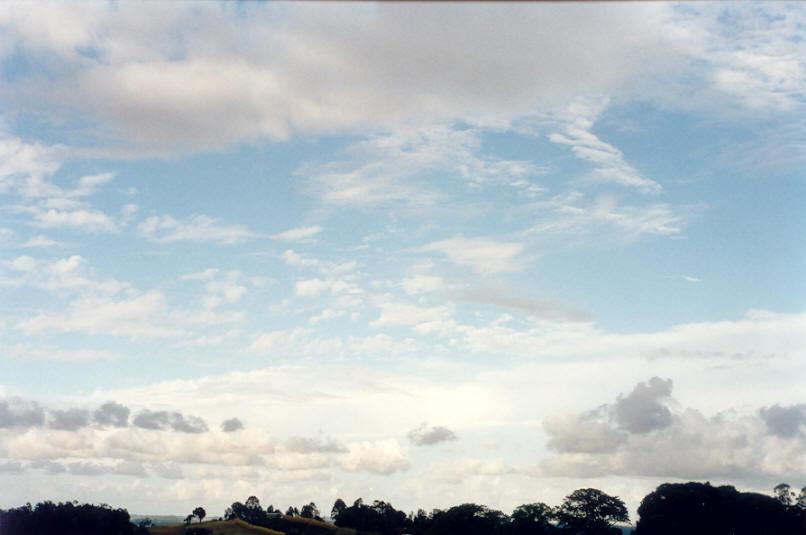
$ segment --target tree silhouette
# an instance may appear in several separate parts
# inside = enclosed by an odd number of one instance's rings
[[[345,502],[340,498],[335,501],[330,513],[331,519],[335,522],[338,518],[340,513],[347,507]]]
[[[203,519],[206,515],[206,513],[205,509],[199,506],[192,511],[193,515],[197,517],[199,519],[199,523],[201,523]]]
[[[791,489],[790,485],[786,483],[781,483],[774,487],[774,494],[777,500],[783,505],[787,507],[790,507],[796,504],[796,496],[795,491]]]
[[[303,505],[300,511],[300,516],[304,518],[309,518],[314,519],[321,520],[319,511],[314,502],[312,502],[306,505]]]
[[[557,510],[557,518],[562,526],[570,529],[574,532],[589,535],[595,535],[607,533],[612,525],[616,522],[629,522],[628,512],[623,501],[617,497],[611,496],[597,489],[587,488],[576,490],[567,496]]]
[[[511,532],[515,535],[522,535],[543,534],[550,533],[554,527],[550,522],[556,518],[553,509],[545,503],[532,503],[519,506],[513,511],[511,516],[510,527]]]

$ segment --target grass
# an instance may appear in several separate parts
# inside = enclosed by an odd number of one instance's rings
[[[180,524],[161,526],[157,526],[149,528],[150,535],[183,535],[186,529],[200,527],[209,530],[212,535],[284,535],[283,533],[269,529],[249,524],[241,520],[233,520],[229,521],[221,521],[198,523],[193,523],[189,525]]]

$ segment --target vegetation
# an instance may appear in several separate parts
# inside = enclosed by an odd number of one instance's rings
[[[30,503],[24,506],[4,511],[0,509],[0,534],[7,535],[133,535],[135,527],[130,521],[129,513],[124,509],[114,509],[105,503],[99,506],[86,504],[79,505],[75,502],[55,503],[47,501],[32,507]]]
[[[799,507],[796,500],[782,499],[777,486],[775,490],[776,498],[756,493],[741,493],[731,486],[712,487],[709,483],[687,483],[683,484],[663,484],[644,498],[638,510],[639,518],[635,535],[669,535],[683,533],[694,535],[730,534],[735,535],[803,535],[806,531],[806,507]]]
[[[621,532],[613,524],[629,521],[623,501],[597,489],[587,488],[574,491],[557,508],[538,502],[520,505],[509,515],[483,505],[467,503],[429,513],[421,509],[407,515],[387,502],[376,500],[367,506],[360,497],[350,507],[341,499],[336,500],[330,512],[335,524],[322,521],[317,505],[312,502],[299,508],[289,507],[290,514],[283,515],[271,505],[263,509],[257,497],[251,495],[244,503],[236,502],[226,509],[225,520],[202,522],[207,515],[202,507],[195,508],[182,525],[154,526],[147,517],[133,525],[126,510],[71,502],[56,504],[48,502],[0,511],[0,535],[403,535],[608,535]],[[714,487],[707,483],[667,484],[660,486],[642,500],[635,535],[806,535],[806,489],[796,492],[783,483],[775,487],[772,496],[740,492],[731,486]]]

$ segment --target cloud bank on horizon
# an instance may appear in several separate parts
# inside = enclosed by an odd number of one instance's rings
[[[524,502],[557,503],[576,487],[593,486],[623,497],[632,508],[660,481],[709,479],[765,492],[781,481],[806,485],[806,353],[806,189],[805,8],[798,4],[229,4],[12,4],[0,5],[0,480],[6,490],[0,508],[44,499],[104,502],[151,514],[183,512],[202,503],[211,513],[250,495],[282,507],[316,501],[324,511],[337,498],[384,499],[403,509],[442,507],[473,501],[508,510]]]

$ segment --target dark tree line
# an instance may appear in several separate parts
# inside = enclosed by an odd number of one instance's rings
[[[445,510],[435,510],[428,514],[421,509],[408,515],[383,501],[376,501],[367,506],[360,498],[348,508],[342,499],[335,501],[331,515],[337,526],[349,527],[362,531],[375,532],[384,535],[393,535],[405,532],[417,535],[510,535],[577,534],[592,535],[609,534],[614,522],[628,522],[628,514],[623,502],[596,489],[579,489],[566,497],[562,505],[555,509],[543,503],[532,503],[519,506],[509,515],[486,506],[473,503],[462,504]]]
[[[630,521],[623,501],[597,489],[587,488],[571,492],[557,508],[539,502],[520,505],[509,515],[483,505],[467,503],[429,513],[422,510],[407,514],[380,499],[366,505],[360,497],[350,507],[341,499],[336,500],[330,514],[336,526],[355,529],[361,535],[608,535],[621,533],[614,523]],[[776,485],[773,496],[738,491],[732,486],[712,486],[708,483],[660,484],[660,486],[644,498],[638,510],[639,518],[634,535],[806,535],[806,487],[798,493],[786,484]],[[103,504],[99,506],[69,502],[55,504],[48,500],[33,507],[29,504],[0,512],[0,535],[146,535],[149,522],[146,518],[139,526],[131,525],[128,511]],[[312,502],[299,508],[289,507],[285,516],[271,505],[264,509],[256,496],[250,496],[244,503],[234,502],[226,511],[225,520],[237,519],[293,535],[333,535],[333,527],[323,523],[317,506]],[[196,517],[200,523],[206,516],[206,511],[199,506],[185,519],[188,524]],[[187,535],[209,535],[209,529],[188,526]]]
[[[130,521],[129,513],[124,509],[115,509],[105,504],[99,506],[69,502],[55,504],[49,500],[32,507],[30,503],[24,506],[0,511],[0,535],[133,535],[137,529]]]
[[[677,535],[683,533],[692,535],[806,535],[806,500],[799,501],[787,493],[779,492],[781,485],[775,488],[776,498],[756,493],[739,492],[732,486],[713,487],[709,483],[690,483],[681,484],[663,484],[644,498],[638,510],[639,518],[635,535]],[[784,490],[790,490],[786,484]]]

